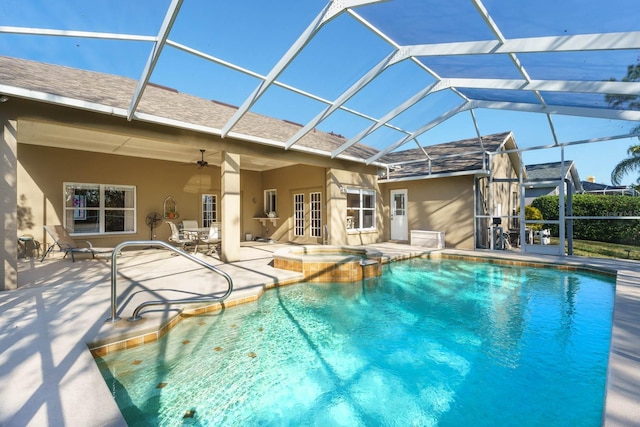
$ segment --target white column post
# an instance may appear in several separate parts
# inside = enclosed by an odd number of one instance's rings
[[[225,262],[234,262],[240,260],[240,155],[235,153],[230,153],[226,151],[222,153],[221,176],[221,210],[222,214],[221,223],[221,259]]]
[[[2,223],[0,227],[0,236],[3,242],[2,259],[0,270],[0,277],[2,281],[0,285],[0,291],[17,289],[17,256],[18,252],[17,235],[17,121],[1,117],[0,121],[2,124],[0,142],[0,155],[2,178],[0,185],[0,197],[2,201],[0,205],[0,217]]]

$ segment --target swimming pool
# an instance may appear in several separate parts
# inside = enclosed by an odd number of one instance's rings
[[[311,283],[270,290],[256,303],[235,307],[224,312],[186,319],[163,339],[135,349],[112,353],[96,360],[129,425],[402,425],[451,425],[588,426],[601,424],[615,279],[594,274],[448,260],[436,261],[416,259],[387,265],[382,277],[353,283]]]

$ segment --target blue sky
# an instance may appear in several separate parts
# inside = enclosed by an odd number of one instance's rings
[[[169,38],[174,41],[263,75],[268,72],[325,5],[325,0],[293,0],[271,1],[241,0],[222,2],[185,0]],[[391,51],[390,45],[345,14],[328,23],[296,58],[278,80],[332,101]],[[0,26],[11,26],[122,33],[155,36],[171,0],[27,0],[0,0]],[[151,49],[151,43],[100,40],[70,37],[29,36],[0,33],[0,54],[139,78]],[[627,14],[608,15],[611,9],[633,7],[633,0],[613,0],[605,5],[576,9],[580,2],[569,0],[560,8],[549,0],[531,3],[526,11],[514,8],[505,0],[484,0],[486,5],[508,38],[583,31],[640,30],[639,20]],[[150,80],[201,97],[240,105],[260,80],[166,46]],[[399,40],[458,41],[474,33],[488,38],[485,24],[477,19],[468,0],[453,0],[445,4],[436,2],[424,16],[401,15],[384,29]],[[404,61],[390,68],[345,105],[376,119],[432,82],[432,78],[410,61]],[[483,109],[475,112],[481,135],[512,130],[520,148],[553,144],[553,138],[545,115]],[[609,183],[611,170],[624,157],[629,146],[639,142],[635,137],[600,143],[571,146],[565,149],[565,159],[575,160],[582,179],[594,175],[597,182]],[[271,87],[255,105],[252,111],[305,124],[323,108],[324,104],[277,87]],[[559,143],[626,134],[634,127],[633,122],[561,116],[552,116]],[[554,78],[579,69],[586,79],[623,78],[625,69],[607,67],[612,60],[589,61],[575,56],[551,67],[540,58],[525,58],[532,70]],[[413,131],[461,102],[460,98],[448,92],[434,94],[394,120],[394,124]],[[417,138],[425,145],[475,137],[475,129],[469,112],[463,112]],[[351,138],[367,126],[369,121],[345,112],[337,112],[318,126]],[[356,9],[367,19],[385,24],[385,14],[392,8],[408,11],[422,0],[405,0],[400,9],[393,2],[383,3],[378,8]],[[402,135],[392,129],[382,129],[363,142],[379,148],[399,140]],[[525,163],[530,164],[561,160],[559,149],[523,152]],[[638,52],[624,51],[616,53],[615,63],[628,65],[638,61]],[[473,58],[474,67],[490,77],[496,65]],[[454,72],[464,76],[470,65],[461,60]],[[446,68],[434,58],[428,65],[438,70]],[[554,15],[546,15],[545,3],[553,4]],[[623,183],[632,183],[636,176],[628,176]],[[511,12],[519,15],[517,26]],[[410,26],[417,19],[421,25]],[[508,69],[497,72],[514,72]]]

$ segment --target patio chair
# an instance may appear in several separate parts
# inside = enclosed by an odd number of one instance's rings
[[[181,236],[178,227],[173,222],[167,221],[167,223],[171,230],[171,234],[168,239],[173,245],[181,249],[181,250],[185,250],[186,246],[191,245],[195,245],[196,241],[190,238]]]
[[[208,250],[206,254],[210,256],[215,252],[217,252],[217,246],[221,244],[220,228],[220,224],[211,224],[209,230],[209,235],[203,238],[200,238],[200,242],[207,244]]]
[[[199,229],[198,222],[195,220],[183,220],[182,223],[183,236],[186,238],[191,238],[189,239],[196,240],[198,237],[198,231],[197,233],[198,227]]]
[[[91,254],[94,259],[97,254],[105,254],[113,252],[113,248],[103,248],[93,247],[90,241],[86,241],[86,246],[79,246],[73,239],[62,225],[55,225],[49,226],[45,225],[44,228],[48,234],[52,237],[54,243],[49,246],[41,259],[41,263],[53,249],[57,246],[64,254],[63,258],[70,254],[73,262],[75,262],[75,254],[80,253]]]

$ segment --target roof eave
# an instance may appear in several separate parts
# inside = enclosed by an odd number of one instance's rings
[[[104,104],[86,101],[44,92],[37,91],[0,84],[0,93],[9,96],[65,107],[118,117],[126,119],[128,114],[127,109],[115,107]],[[205,126],[136,111],[133,115],[133,119],[149,123],[183,129],[210,135],[221,136],[221,128]],[[240,140],[285,149],[285,143],[278,141],[237,132],[230,132],[228,136]],[[331,152],[298,145],[290,148],[290,150],[331,158]],[[335,158],[362,164],[366,164],[367,159],[341,154]],[[375,162],[370,165],[381,167],[386,167],[385,163]]]
[[[434,173],[429,175],[413,176],[409,177],[393,178],[379,178],[378,182],[382,184],[387,183],[400,182],[415,181],[431,179],[444,178],[466,176],[489,176],[489,172],[483,168],[479,170],[461,171],[457,172],[439,173]]]

